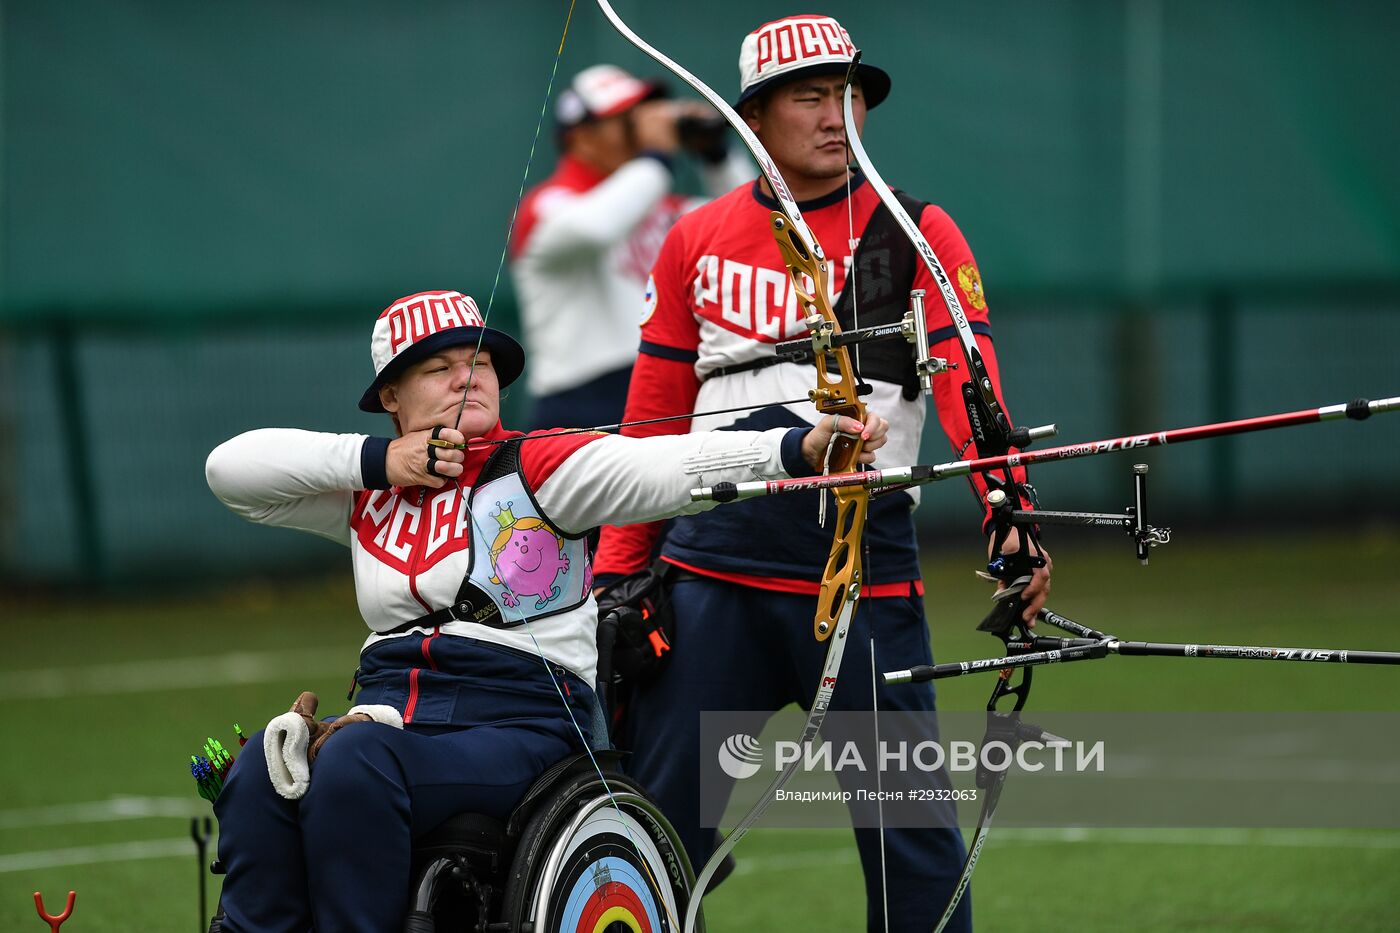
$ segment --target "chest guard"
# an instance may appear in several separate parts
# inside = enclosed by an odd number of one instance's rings
[[[575,608],[585,602],[593,580],[585,537],[570,538],[554,528],[537,504],[517,469],[489,480],[490,463],[470,495],[471,534],[470,565],[465,584],[491,601],[498,611],[494,618],[479,620],[505,628]]]

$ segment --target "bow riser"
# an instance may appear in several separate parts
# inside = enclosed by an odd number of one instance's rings
[[[841,618],[848,608],[852,614],[859,598],[862,579],[862,567],[860,541],[864,530],[869,500],[868,491],[852,487],[845,487],[832,491],[837,502],[835,538],[823,575],[814,626],[814,635],[818,641],[825,641],[838,626]]]
[[[818,386],[808,394],[821,415],[837,415],[853,418],[864,423],[866,409],[858,396],[858,383],[848,353],[842,348],[832,349],[831,340],[843,333],[829,301],[829,268],[827,263],[782,212],[774,211],[770,217],[771,228],[798,301],[804,313],[804,323],[812,331]],[[848,440],[843,436],[838,439],[831,458],[831,469],[838,472],[856,468],[861,448],[860,439]],[[829,368],[830,363],[835,363],[836,375],[832,375]]]
[[[774,211],[770,217],[771,228],[813,339],[818,386],[809,393],[814,405],[823,416],[850,417],[864,424],[868,412],[859,398],[854,370],[846,351],[832,352],[830,341],[842,332],[829,300],[829,265],[803,237],[802,230],[791,224],[782,212]],[[862,568],[859,543],[865,527],[869,496],[867,490],[848,488],[836,490],[836,526],[833,543],[823,575],[813,631],[817,641],[825,641],[835,630],[848,601],[852,612],[859,595]],[[863,442],[860,436],[837,434],[833,439],[826,466],[830,472],[846,472],[858,468]],[[828,362],[835,363],[836,375],[828,369]]]

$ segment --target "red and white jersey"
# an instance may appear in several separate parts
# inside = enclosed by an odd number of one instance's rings
[[[372,633],[386,632],[452,603],[469,565],[472,540],[467,502],[474,482],[494,447],[469,450],[462,480],[435,490],[422,487],[365,490],[361,466],[367,436],[264,428],[237,436],[216,448],[208,457],[205,474],[212,491],[234,512],[251,521],[310,532],[351,547],[359,610]],[[602,523],[650,521],[713,507],[714,503],[691,503],[688,491],[697,486],[786,476],[784,454],[794,469],[806,470],[795,461],[797,446],[784,430],[638,439],[590,433],[536,439],[520,444],[520,470],[534,501],[555,530],[574,536]],[[595,683],[597,607],[590,593],[582,605],[517,628],[496,628],[467,621],[443,624],[438,631],[500,644],[531,654],[538,653]],[[498,427],[486,436],[490,440],[522,436]],[[371,634],[364,646],[398,635]]]
[[[563,155],[554,174],[524,197],[510,247],[511,270],[521,311],[523,334],[530,358],[528,387],[538,397],[577,387],[601,375],[630,366],[636,357],[639,317],[647,275],[668,232],[681,215],[705,201],[672,192],[672,172],[659,158],[634,158],[606,177],[577,159]],[[701,171],[708,191],[717,195],[753,177],[754,172],[733,156],[715,167],[704,166]]]
[[[773,357],[777,342],[808,337],[783,260],[770,230],[769,216],[779,205],[754,182],[696,210],[679,220],[662,248],[647,288],[649,301],[625,419],[632,422],[683,412],[716,410],[804,397],[814,384],[813,363],[787,363],[706,378],[717,369]],[[846,186],[798,206],[829,260],[829,284],[833,306],[848,282],[853,252],[880,200],[859,174],[852,179],[849,200]],[[994,381],[999,381],[980,277],[970,247],[945,211],[929,204],[918,219],[920,228],[961,293],[961,301]],[[667,543],[674,556],[677,541],[690,541],[678,563],[692,562],[729,579],[773,587],[772,580],[808,563],[817,571],[826,554],[791,556],[783,566],[767,565],[757,552],[744,560],[730,547],[707,556],[703,541],[726,541],[723,523],[741,520],[734,511],[691,522],[707,526],[703,533],[674,529]],[[876,468],[916,463],[925,419],[924,397],[907,398],[900,383],[870,377],[873,392],[864,402],[891,423],[888,442],[877,454]],[[647,564],[659,527],[605,528],[596,565],[599,574],[627,573]],[[933,354],[961,362],[963,356],[951,318],[927,269],[917,264],[912,287],[926,289],[925,307]],[[960,398],[961,377],[934,378],[936,411],[954,452],[962,455],[972,434]],[[892,546],[882,565],[890,573],[918,567],[911,524],[907,546]],[[694,419],[691,430],[712,430],[736,423],[753,424],[756,415],[739,413]],[[786,406],[787,415],[767,414],[769,425],[778,417],[814,423],[817,409],[805,401]],[[651,435],[688,429],[683,421],[629,428],[626,433]],[[852,323],[861,327],[875,322],[862,322],[858,305]],[[859,370],[860,347],[850,350]]]

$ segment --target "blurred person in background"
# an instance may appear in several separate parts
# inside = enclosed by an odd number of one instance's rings
[[[511,268],[531,365],[526,381],[534,400],[531,427],[584,427],[619,422],[637,347],[644,284],[663,239],[678,217],[704,201],[674,191],[675,159],[682,150],[692,156],[708,192],[715,197],[753,178],[747,158],[729,151],[725,121],[702,101],[670,101],[661,82],[638,79],[614,65],[600,64],[581,71],[558,96],[555,113],[560,158],[553,174],[524,196],[510,246]]]
[[[828,647],[812,635],[821,575],[832,545],[836,509],[819,523],[821,492],[750,499],[714,513],[676,518],[661,544],[661,560],[670,565],[675,629],[667,666],[632,695],[623,736],[632,754],[627,771],[652,792],[679,833],[698,872],[715,847],[715,834],[700,826],[700,713],[719,710],[777,710],[792,702],[810,708]],[[810,424],[817,414],[801,405],[762,404],[804,395],[813,385],[812,364],[779,361],[774,343],[809,336],[768,220],[779,203],[763,177],[683,216],[665,240],[647,287],[648,305],[624,420],[638,421],[679,412],[745,408],[752,413],[694,419],[690,430],[759,429]],[[830,262],[831,301],[844,330],[900,322],[914,287],[941,293],[863,174],[850,170],[843,115],[844,78],[856,50],[844,28],[831,17],[802,14],[762,25],[741,44],[739,113],[767,149]],[[877,691],[879,711],[933,712],[934,684],[889,686],[872,681],[872,643],[881,671],[932,661],[914,522],[917,489],[872,499],[865,528],[864,595],[848,634],[844,664],[830,710],[868,710]],[[855,832],[866,883],[869,931],[925,931],[935,926],[959,876],[966,850],[957,828],[917,827],[880,831],[869,824]],[[910,350],[903,342],[879,342],[850,349],[859,377],[873,388],[868,403],[890,417],[890,441],[879,461],[891,465],[916,463],[927,412]],[[941,208],[910,200],[912,216],[953,278],[992,379],[999,382],[987,307],[974,257],[959,229]],[[596,566],[601,585],[647,568],[662,532],[659,525],[604,528]],[[936,416],[958,457],[970,449],[972,433],[960,394],[961,379],[949,375],[934,380]],[[856,127],[890,92],[891,78],[865,58],[859,66],[852,96]],[[925,308],[932,354],[962,360],[957,334],[944,303],[934,299]],[[1049,566],[1040,568],[1023,592],[1028,620],[1043,603],[1049,588]],[[685,423],[667,422],[624,429],[634,437],[684,431]],[[948,930],[971,929],[971,903],[962,900]],[[782,545],[751,533],[754,527],[781,529]],[[1015,531],[1002,551],[1020,547]],[[974,492],[985,495],[985,481],[977,477]]]
[[[358,403],[361,410],[391,415],[394,438],[275,428],[251,431],[219,445],[206,460],[208,486],[231,510],[250,521],[318,534],[350,548],[359,608],[369,631],[356,670],[360,705],[335,720],[317,721],[317,698],[308,692],[244,747],[214,805],[220,824],[219,857],[227,870],[221,896],[226,931],[398,930],[409,902],[411,840],[458,812],[473,811],[505,820],[532,782],[552,764],[585,748],[606,745],[608,736],[594,734],[598,615],[584,530],[605,522],[645,521],[709,507],[689,501],[693,485],[779,476],[816,470],[834,430],[863,432],[867,452],[882,447],[887,426],[877,415],[807,429],[680,435],[643,439],[576,431],[523,441],[499,421],[499,393],[522,373],[526,356],[514,338],[485,325],[472,298],[447,290],[408,295],[385,310],[374,326],[370,348],[376,375]],[[717,468],[714,458],[736,454],[749,466]]]

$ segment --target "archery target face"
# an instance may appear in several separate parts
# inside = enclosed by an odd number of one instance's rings
[[[563,853],[558,880],[551,895],[550,915],[558,919],[549,924],[549,929],[579,933],[675,933],[681,916],[670,882],[669,868],[646,829],[630,815],[608,806],[588,816]],[[638,850],[646,864],[639,862]]]

